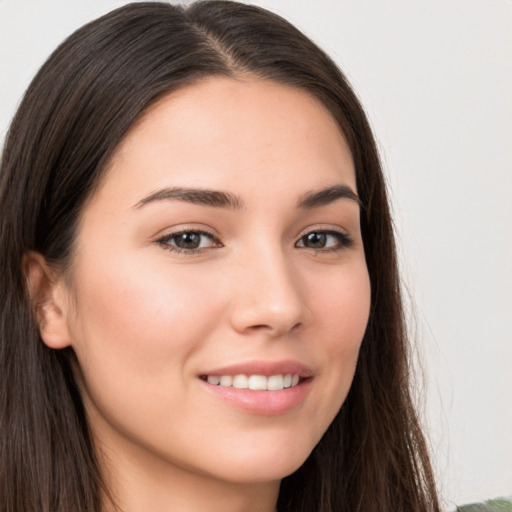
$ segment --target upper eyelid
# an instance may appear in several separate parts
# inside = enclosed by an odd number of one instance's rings
[[[323,228],[325,229],[315,229],[304,231],[298,238],[297,236],[297,240],[299,240],[310,234],[314,233],[329,234],[338,234],[346,236],[350,236],[348,232],[344,230],[338,229],[329,229]]]
[[[338,235],[342,238],[348,241],[353,242],[354,238],[351,234],[346,231],[338,229],[313,229],[304,232],[303,234],[298,237],[296,243],[297,243],[310,234],[314,233],[318,233],[325,234],[333,236],[334,235]]]
[[[220,236],[216,231],[210,228],[183,226],[185,227],[169,228],[162,231],[154,237],[158,239],[175,236],[183,233],[192,232],[203,234],[215,238],[219,238]],[[339,226],[325,225],[313,225],[303,229],[297,234],[292,237],[299,239],[305,235],[312,232],[337,232],[348,235],[349,231]]]
[[[215,234],[207,230],[200,228],[182,228],[184,229],[179,229],[171,230],[164,234],[162,235],[165,237],[169,237],[179,235],[185,233],[198,233],[200,234],[209,236],[213,237],[217,236]]]
[[[223,245],[222,243],[220,234],[214,229],[208,226],[203,226],[181,225],[175,227],[160,231],[160,233],[153,237],[156,242],[171,238],[179,235],[183,233],[194,232],[210,237],[214,241]],[[316,232],[333,233],[338,233],[353,239],[355,238],[349,230],[338,225],[318,223],[305,227],[290,239],[298,242],[303,237],[310,233]]]
[[[310,233],[315,232],[323,232],[327,233],[330,232],[334,232],[342,234],[347,236],[351,236],[350,230],[343,228],[343,227],[330,224],[319,224],[315,225],[312,225],[305,228],[300,231],[298,235],[296,235],[297,240]]]
[[[172,227],[168,227],[161,230],[155,235],[152,238],[156,240],[163,238],[171,237],[182,233],[193,232],[199,233],[210,236],[213,238],[219,238],[219,235],[217,231],[211,227],[202,225],[196,226],[184,224],[180,224],[180,225]]]
[[[220,241],[218,237],[214,234],[208,231],[200,229],[185,229],[181,230],[171,231],[156,237],[156,241],[159,241],[167,239],[171,239],[182,234],[187,233],[196,233],[210,238],[214,241]]]

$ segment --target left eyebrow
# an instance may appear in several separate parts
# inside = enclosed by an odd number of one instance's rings
[[[363,206],[361,201],[357,194],[347,185],[339,184],[318,191],[310,192],[301,197],[298,203],[298,209],[309,209],[326,205],[331,203],[339,199],[348,199],[356,202],[361,207]]]

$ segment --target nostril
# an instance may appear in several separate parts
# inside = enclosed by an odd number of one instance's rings
[[[281,327],[277,324],[259,324],[253,325],[248,327],[248,330],[253,331],[266,331],[275,332],[276,334],[280,334],[283,332],[290,332],[299,330],[303,326],[302,322],[298,322],[291,327],[288,327],[283,324]]]

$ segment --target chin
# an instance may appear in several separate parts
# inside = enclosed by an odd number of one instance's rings
[[[229,460],[217,460],[214,472],[224,480],[236,483],[261,483],[281,480],[299,469],[313,450],[314,446],[302,447],[297,443],[291,442],[285,446],[277,444],[265,447],[257,446],[252,449],[237,450],[234,446],[230,452]]]

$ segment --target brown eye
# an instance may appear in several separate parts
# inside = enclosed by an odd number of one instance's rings
[[[203,231],[196,231],[188,230],[169,234],[157,240],[157,243],[169,250],[184,253],[191,253],[205,249],[221,246],[220,242],[213,237],[213,235]]]
[[[296,244],[297,247],[313,249],[319,251],[332,251],[341,250],[349,247],[353,244],[353,240],[345,233],[331,230],[333,231],[313,231],[306,234],[299,239]]]
[[[324,233],[314,232],[306,235],[302,237],[303,245],[306,247],[318,249],[325,247],[327,242],[327,235]]]
[[[176,246],[182,249],[196,249],[200,247],[202,235],[198,233],[194,232],[184,232],[186,233],[181,233],[172,237],[173,241]]]

